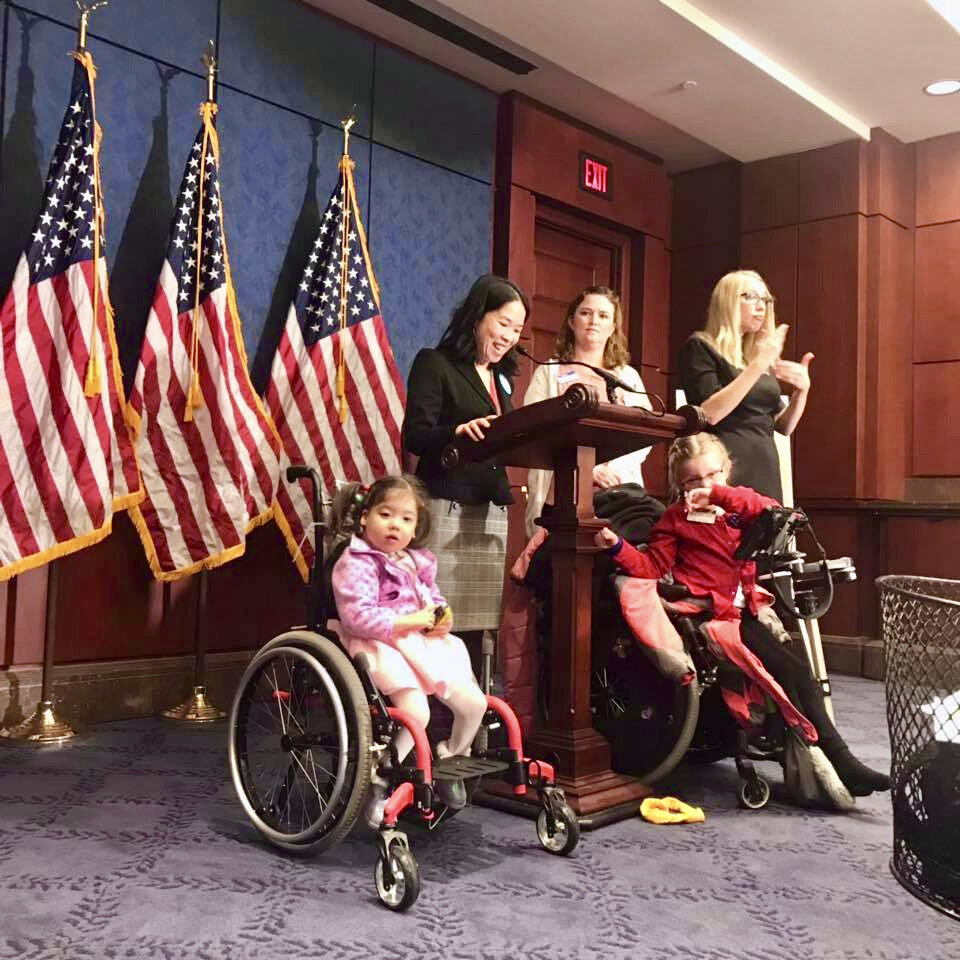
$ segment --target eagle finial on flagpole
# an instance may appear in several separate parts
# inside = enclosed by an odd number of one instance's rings
[[[341,120],[340,125],[343,130],[344,136],[343,156],[349,156],[349,144],[350,132],[352,128],[357,122],[357,115],[358,109],[356,104],[354,104],[348,116]]]
[[[213,39],[210,39],[206,49],[200,60],[206,70],[207,78],[207,98],[208,102],[213,102],[215,98],[215,90],[216,74],[218,67],[218,63],[215,54],[215,44]]]
[[[90,15],[93,11],[108,4],[108,0],[75,0],[76,6],[80,16],[78,27],[78,35],[77,48],[79,52],[85,50],[87,29]]]

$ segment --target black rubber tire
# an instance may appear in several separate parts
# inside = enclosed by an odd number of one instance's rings
[[[748,779],[741,781],[737,796],[738,804],[742,809],[759,810],[768,805],[771,795],[771,789],[769,783],[761,777],[757,777],[752,780]]]
[[[594,712],[594,727],[611,742],[613,767],[618,772],[634,776],[647,784],[653,784],[671,772],[684,757],[697,729],[699,713],[699,686],[696,681],[684,686],[661,676],[642,652],[632,649],[624,659],[610,653],[603,671],[595,670],[592,677],[591,699]]]
[[[393,868],[394,882],[389,891],[384,885],[383,879],[386,866],[383,856],[378,856],[374,871],[374,877],[378,898],[382,904],[392,911],[403,912],[409,909],[417,900],[421,891],[421,880],[419,868],[415,858],[409,849],[395,842],[390,848],[390,858]]]
[[[293,648],[311,655],[328,675],[339,695],[347,726],[347,762],[344,786],[337,800],[334,812],[316,835],[302,840],[287,840],[265,831],[255,816],[250,816],[254,824],[271,845],[297,855],[313,855],[335,845],[347,836],[357,820],[370,786],[372,725],[367,699],[358,675],[350,661],[334,642],[323,636],[306,630],[297,630],[283,634],[273,639],[260,650],[248,667],[238,688],[230,718],[230,759],[235,787],[244,802],[244,788],[237,747],[237,720],[246,687],[258,669],[257,664],[278,648]]]
[[[549,834],[547,812],[542,808],[537,817],[536,826],[538,840],[542,848],[552,854],[559,856],[567,856],[577,847],[580,837],[580,823],[573,809],[565,802],[559,809],[559,825],[552,838]]]

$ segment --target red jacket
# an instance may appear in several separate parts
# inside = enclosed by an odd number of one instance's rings
[[[734,554],[741,541],[742,527],[757,517],[765,508],[779,504],[747,487],[730,487],[715,485],[711,490],[710,501],[726,511],[712,524],[687,520],[685,506],[682,502],[671,505],[653,528],[649,543],[643,551],[623,541],[612,553],[615,562],[630,576],[648,579],[659,579],[669,572],[695,596],[709,596],[713,603],[714,617],[720,619],[738,619],[739,613],[733,603],[741,583],[750,609],[755,612],[758,605],[757,588],[754,578],[754,565],[734,559]]]

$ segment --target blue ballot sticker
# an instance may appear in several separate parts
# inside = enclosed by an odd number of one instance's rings
[[[507,377],[501,372],[498,376],[500,385],[504,393],[508,395],[512,394],[512,387]]]

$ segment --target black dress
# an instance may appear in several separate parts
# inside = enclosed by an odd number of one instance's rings
[[[733,458],[732,484],[748,486],[762,494],[782,501],[782,493],[779,460],[774,439],[775,419],[781,409],[780,385],[773,375],[765,373],[758,380],[738,406],[718,424],[707,428],[721,439]],[[702,337],[692,335],[682,347],[679,362],[679,385],[685,392],[687,402],[698,406],[735,379],[742,371],[725,359]]]

